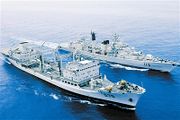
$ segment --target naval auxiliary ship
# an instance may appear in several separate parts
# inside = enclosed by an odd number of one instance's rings
[[[78,52],[78,53],[91,58],[109,62],[111,63],[115,63],[123,65],[128,66],[139,68],[154,70],[156,70],[164,72],[169,72],[173,70],[176,66],[180,66],[180,64],[173,61],[167,60],[161,58],[155,57],[150,54],[144,54],[144,53],[140,51],[136,51],[133,47],[131,47],[124,43],[119,40],[119,36],[115,34],[112,41],[106,40],[101,43],[100,43],[96,41],[96,37],[94,32],[91,32],[92,40],[85,40],[84,38],[80,40],[73,42],[62,44],[61,47],[62,47],[69,50]]]
[[[70,52],[66,54],[60,54],[58,49],[53,49],[49,48],[44,45],[39,46],[28,42],[22,42],[17,45],[9,49],[4,50],[2,53],[5,58],[13,65],[21,70],[41,79],[60,88],[75,94],[78,95],[83,96],[83,99],[89,99],[110,105],[111,105],[130,110],[135,110],[138,101],[141,95],[145,92],[144,88],[132,83],[122,80],[116,83],[114,83],[107,79],[105,75],[103,78],[100,74],[99,69],[100,65],[99,61],[92,60],[82,60],[84,61],[77,60],[73,60],[69,62],[64,65],[62,62],[63,59],[74,55]]]

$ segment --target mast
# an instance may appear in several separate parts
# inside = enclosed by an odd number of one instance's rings
[[[115,33],[113,36],[113,42],[112,49],[115,56],[117,56],[116,45],[118,43],[119,39],[119,35]]]
[[[39,57],[40,61],[41,72],[44,72],[44,62],[42,54],[42,51],[38,51],[40,52],[40,59]],[[44,41],[41,46],[42,50],[45,43],[45,41]]]
[[[95,36],[96,33],[92,31],[91,30],[91,34],[92,44],[92,49],[91,47],[92,51],[93,54],[94,44],[96,42],[94,42],[96,39],[96,34]]]
[[[62,58],[61,57],[57,52],[56,50],[55,55],[56,59],[55,57],[57,64],[58,62],[59,75],[62,76],[62,69],[61,71],[62,65]]]
[[[115,33],[113,36],[113,38],[114,42],[118,42],[119,40],[119,35]]]
[[[61,77],[62,75],[62,69],[61,71],[62,64],[62,60],[61,58],[58,62],[59,73]]]
[[[43,58],[41,53],[39,60],[40,58],[40,66],[41,72],[44,72],[44,63]]]
[[[96,34],[95,36],[96,33],[92,31],[91,32],[92,41],[95,41],[96,39]]]
[[[73,53],[72,51],[73,61],[77,60],[76,59],[76,57],[77,51],[76,49]]]

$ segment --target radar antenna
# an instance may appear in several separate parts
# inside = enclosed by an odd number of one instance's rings
[[[119,40],[119,35],[115,33],[114,35],[113,33],[113,38],[114,42],[118,42]]]

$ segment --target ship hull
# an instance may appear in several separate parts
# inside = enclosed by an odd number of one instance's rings
[[[79,53],[83,55],[91,58],[100,60],[105,61],[112,63],[115,63],[123,65],[128,66],[139,68],[154,70],[156,70],[164,72],[171,72],[176,66],[170,63],[162,63],[158,62],[146,61],[147,62],[137,60],[127,59],[119,58],[111,56],[107,56],[93,53],[91,53],[83,51],[79,51]]]
[[[87,90],[76,86],[70,85],[66,83],[64,83],[59,79],[60,80],[54,79],[51,78],[51,77],[41,74],[41,73],[28,68],[23,67],[15,61],[11,59],[6,56],[6,59],[13,65],[21,70],[34,76],[41,79],[41,80],[45,81],[62,89],[72,93],[75,95],[79,95],[80,96],[84,99],[90,99],[97,102],[103,103],[109,105],[111,105],[119,107],[123,109],[131,110],[135,110],[136,106],[137,103],[141,95],[141,94],[130,93],[130,92],[123,94],[117,93],[113,93],[97,90],[99,91],[91,90]]]

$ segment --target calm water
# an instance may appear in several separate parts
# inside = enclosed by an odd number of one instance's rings
[[[151,1],[145,2],[141,1],[131,2],[49,2],[2,2],[1,17],[1,49],[16,42],[17,39],[29,39],[37,41],[39,40],[57,42],[75,40],[83,36],[88,37],[91,30],[94,30],[97,34],[98,41],[109,39],[113,33],[118,33],[123,41],[146,53],[150,53],[156,56],[173,60],[180,61],[180,38],[179,7],[177,1],[153,2]],[[1,60],[0,61],[0,119],[4,120],[21,119],[63,119],[67,120],[71,119],[84,120],[100,119],[109,120],[119,119],[126,120],[171,120],[169,119],[180,120],[180,68],[177,68],[170,73],[163,73],[155,71],[142,71],[132,68],[118,66],[114,67],[108,64],[101,64],[101,73],[106,74],[109,79],[115,82],[119,81],[121,78],[140,85],[143,84],[147,91],[138,102],[136,112],[125,111],[118,109],[110,108],[77,98],[60,89],[46,83],[17,69]]]

